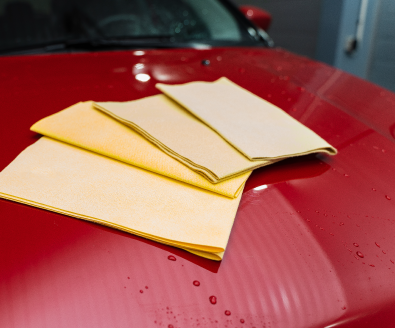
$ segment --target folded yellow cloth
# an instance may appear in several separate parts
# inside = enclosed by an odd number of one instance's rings
[[[336,149],[312,131],[279,108],[244,89],[225,78],[222,78],[214,82],[193,82],[180,85],[174,85],[156,84],[157,88],[177,102],[214,130],[249,159],[254,161],[279,159],[319,152],[324,152],[332,155],[336,154]]]
[[[233,147],[214,131],[165,95],[158,95],[127,102],[102,102],[94,103],[94,107],[102,111],[130,127],[167,153],[195,171],[203,175],[213,183],[217,183],[271,163],[271,161],[264,161],[252,162]]]
[[[26,149],[7,167],[0,174],[0,197],[22,203],[105,225],[163,243],[174,246],[213,260],[221,260],[227,244],[241,196],[231,199],[121,162],[47,137],[43,137]]]
[[[92,108],[92,101],[78,103],[55,114],[41,120],[32,126],[31,130],[49,137],[86,149],[154,172],[205,189],[233,198],[238,196],[251,172],[244,173],[244,174],[214,185],[201,175],[190,169],[165,153],[143,137],[131,129],[98,110]]]

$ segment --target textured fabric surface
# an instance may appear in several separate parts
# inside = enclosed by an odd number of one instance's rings
[[[251,160],[273,160],[319,152],[324,152],[332,155],[336,154],[336,149],[312,131],[279,108],[244,89],[225,78],[222,78],[214,82],[193,82],[180,85],[174,85],[156,84],[157,88],[177,102],[210,127]]]
[[[43,137],[26,149],[7,167],[0,174],[0,197],[105,225],[128,232],[163,243],[182,248],[201,256],[216,260],[221,260],[226,247],[241,196],[231,199],[121,162],[50,138]]]
[[[92,108],[92,102],[81,102],[43,119],[33,125],[31,130],[49,137],[98,153],[175,179],[233,198],[238,196],[251,172],[246,173],[219,183],[213,184],[201,175],[168,155],[135,131],[98,110]]]
[[[99,109],[135,130],[160,148],[169,155],[175,158],[197,172],[202,174],[214,184],[271,163],[270,161],[259,161],[253,162],[244,156],[214,131],[165,95],[157,95],[137,100],[126,102],[102,102],[94,104],[95,108]]]

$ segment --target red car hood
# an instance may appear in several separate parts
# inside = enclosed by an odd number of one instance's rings
[[[393,161],[395,157],[395,94],[331,67],[278,49],[234,48],[235,49],[129,51],[11,57],[0,58],[1,115],[0,128],[0,171],[24,149],[40,137],[28,129],[36,121],[80,101],[126,101],[156,94],[155,82],[182,83],[194,80],[212,81],[224,76],[281,108],[317,133],[338,149],[339,154],[333,157],[323,155],[303,157],[285,161],[255,171],[247,182],[224,259],[219,263],[197,257],[183,251],[98,225],[0,199],[1,224],[0,241],[0,327],[330,327],[392,327],[395,317],[392,310],[395,303],[395,178]],[[138,73],[149,74],[150,80],[146,82],[135,80]],[[209,296],[216,296],[217,304],[211,304]],[[168,261],[168,255],[174,255],[177,261]],[[210,65],[203,65],[202,60],[210,60]]]

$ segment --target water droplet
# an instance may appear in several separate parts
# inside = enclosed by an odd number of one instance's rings
[[[232,313],[228,310],[226,310],[225,313],[225,315],[230,316],[231,314]]]
[[[371,189],[374,191],[376,191],[376,189],[374,188]]]
[[[127,277],[127,279],[130,279],[130,277]]]
[[[216,296],[211,296],[210,295],[209,300],[211,304],[216,304],[217,303],[217,299]]]
[[[345,223],[341,222],[340,221],[339,226],[343,226],[344,224]]]
[[[368,266],[375,267],[375,265],[371,264]]]
[[[356,252],[356,253],[360,258],[364,258],[364,255],[359,251]]]
[[[391,197],[387,195],[385,196],[387,200],[391,200]]]
[[[175,261],[176,261],[176,260],[175,256],[171,255],[169,255],[168,258],[168,260]]]
[[[148,289],[148,286],[145,286],[145,289]]]
[[[349,177],[349,175],[348,174],[344,174],[345,177]]]
[[[346,307],[344,306],[340,309],[345,310],[346,310]]]
[[[194,282],[193,280],[193,285],[196,286],[200,286],[200,282],[196,280]]]
[[[380,245],[376,242],[375,241],[375,245],[380,248]]]
[[[394,264],[395,264],[395,262],[392,260],[389,261]]]
[[[174,328],[174,327],[171,323],[170,325],[169,323],[168,328]]]
[[[386,253],[383,249],[382,252],[383,254],[387,254]]]
[[[333,232],[332,234],[331,232],[330,235],[334,236]]]
[[[356,247],[359,247],[359,244],[355,243],[352,244]]]
[[[244,319],[240,319],[240,322],[243,323],[246,321]]]
[[[140,290],[140,293],[143,293],[143,290]]]
[[[296,112],[297,110],[297,108],[293,108],[292,111]]]

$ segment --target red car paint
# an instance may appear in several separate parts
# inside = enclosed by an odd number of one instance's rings
[[[83,53],[8,57],[0,58],[1,117],[0,124],[0,171],[25,148],[40,138],[28,128],[38,120],[79,101],[125,101],[156,94],[155,82],[182,83],[194,80],[212,81],[224,76],[279,107],[316,132],[340,151],[336,156],[307,156],[284,161],[255,171],[247,182],[223,262],[210,261],[177,249],[99,225],[0,199],[0,327],[281,327],[393,327],[395,320],[395,144],[395,94],[336,69],[278,49],[248,48],[215,48],[207,50],[190,49]],[[146,73],[152,78],[146,82],[136,81],[137,73]],[[201,65],[206,58],[211,65]]]

